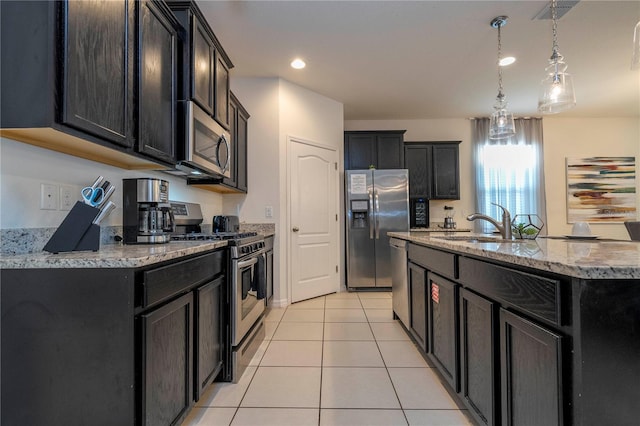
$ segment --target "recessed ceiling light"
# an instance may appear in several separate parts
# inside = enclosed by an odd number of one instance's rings
[[[500,66],[507,66],[513,64],[516,60],[516,58],[511,56],[509,56],[501,59],[499,63]]]
[[[298,58],[297,58],[293,60],[290,65],[295,69],[301,69],[305,68],[306,64],[302,59]]]

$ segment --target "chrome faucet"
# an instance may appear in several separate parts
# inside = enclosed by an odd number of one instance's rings
[[[482,219],[488,221],[498,229],[503,239],[512,239],[511,220],[509,211],[502,206],[495,203],[491,203],[501,208],[503,213],[502,216],[502,223],[497,222],[496,220],[489,216],[483,214],[477,213],[472,214],[466,217],[468,221],[472,221],[478,219]]]

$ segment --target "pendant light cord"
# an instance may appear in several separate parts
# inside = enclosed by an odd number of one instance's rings
[[[504,98],[503,90],[502,73],[502,66],[500,65],[501,57],[501,28],[503,24],[504,23],[500,22],[497,24],[498,34],[498,80],[499,86],[498,99],[501,100]]]
[[[551,60],[558,60],[558,56],[557,31],[557,0],[551,0],[551,4],[552,26],[553,42],[552,53]]]

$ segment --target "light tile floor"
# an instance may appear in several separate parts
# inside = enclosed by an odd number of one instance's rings
[[[293,426],[344,426],[449,425],[454,426],[473,425],[465,410],[460,410],[399,323],[392,318],[391,294],[387,292],[370,292],[350,293],[342,292],[294,304],[282,309],[272,309],[265,319],[266,339],[238,384],[214,383],[196,405],[182,426],[254,425]]]

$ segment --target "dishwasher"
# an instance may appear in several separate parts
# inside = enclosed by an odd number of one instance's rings
[[[391,254],[391,266],[392,272],[391,276],[392,286],[392,303],[394,315],[402,322],[408,330],[410,326],[409,319],[410,315],[409,310],[409,300],[407,266],[407,241],[394,238],[390,238]]]

